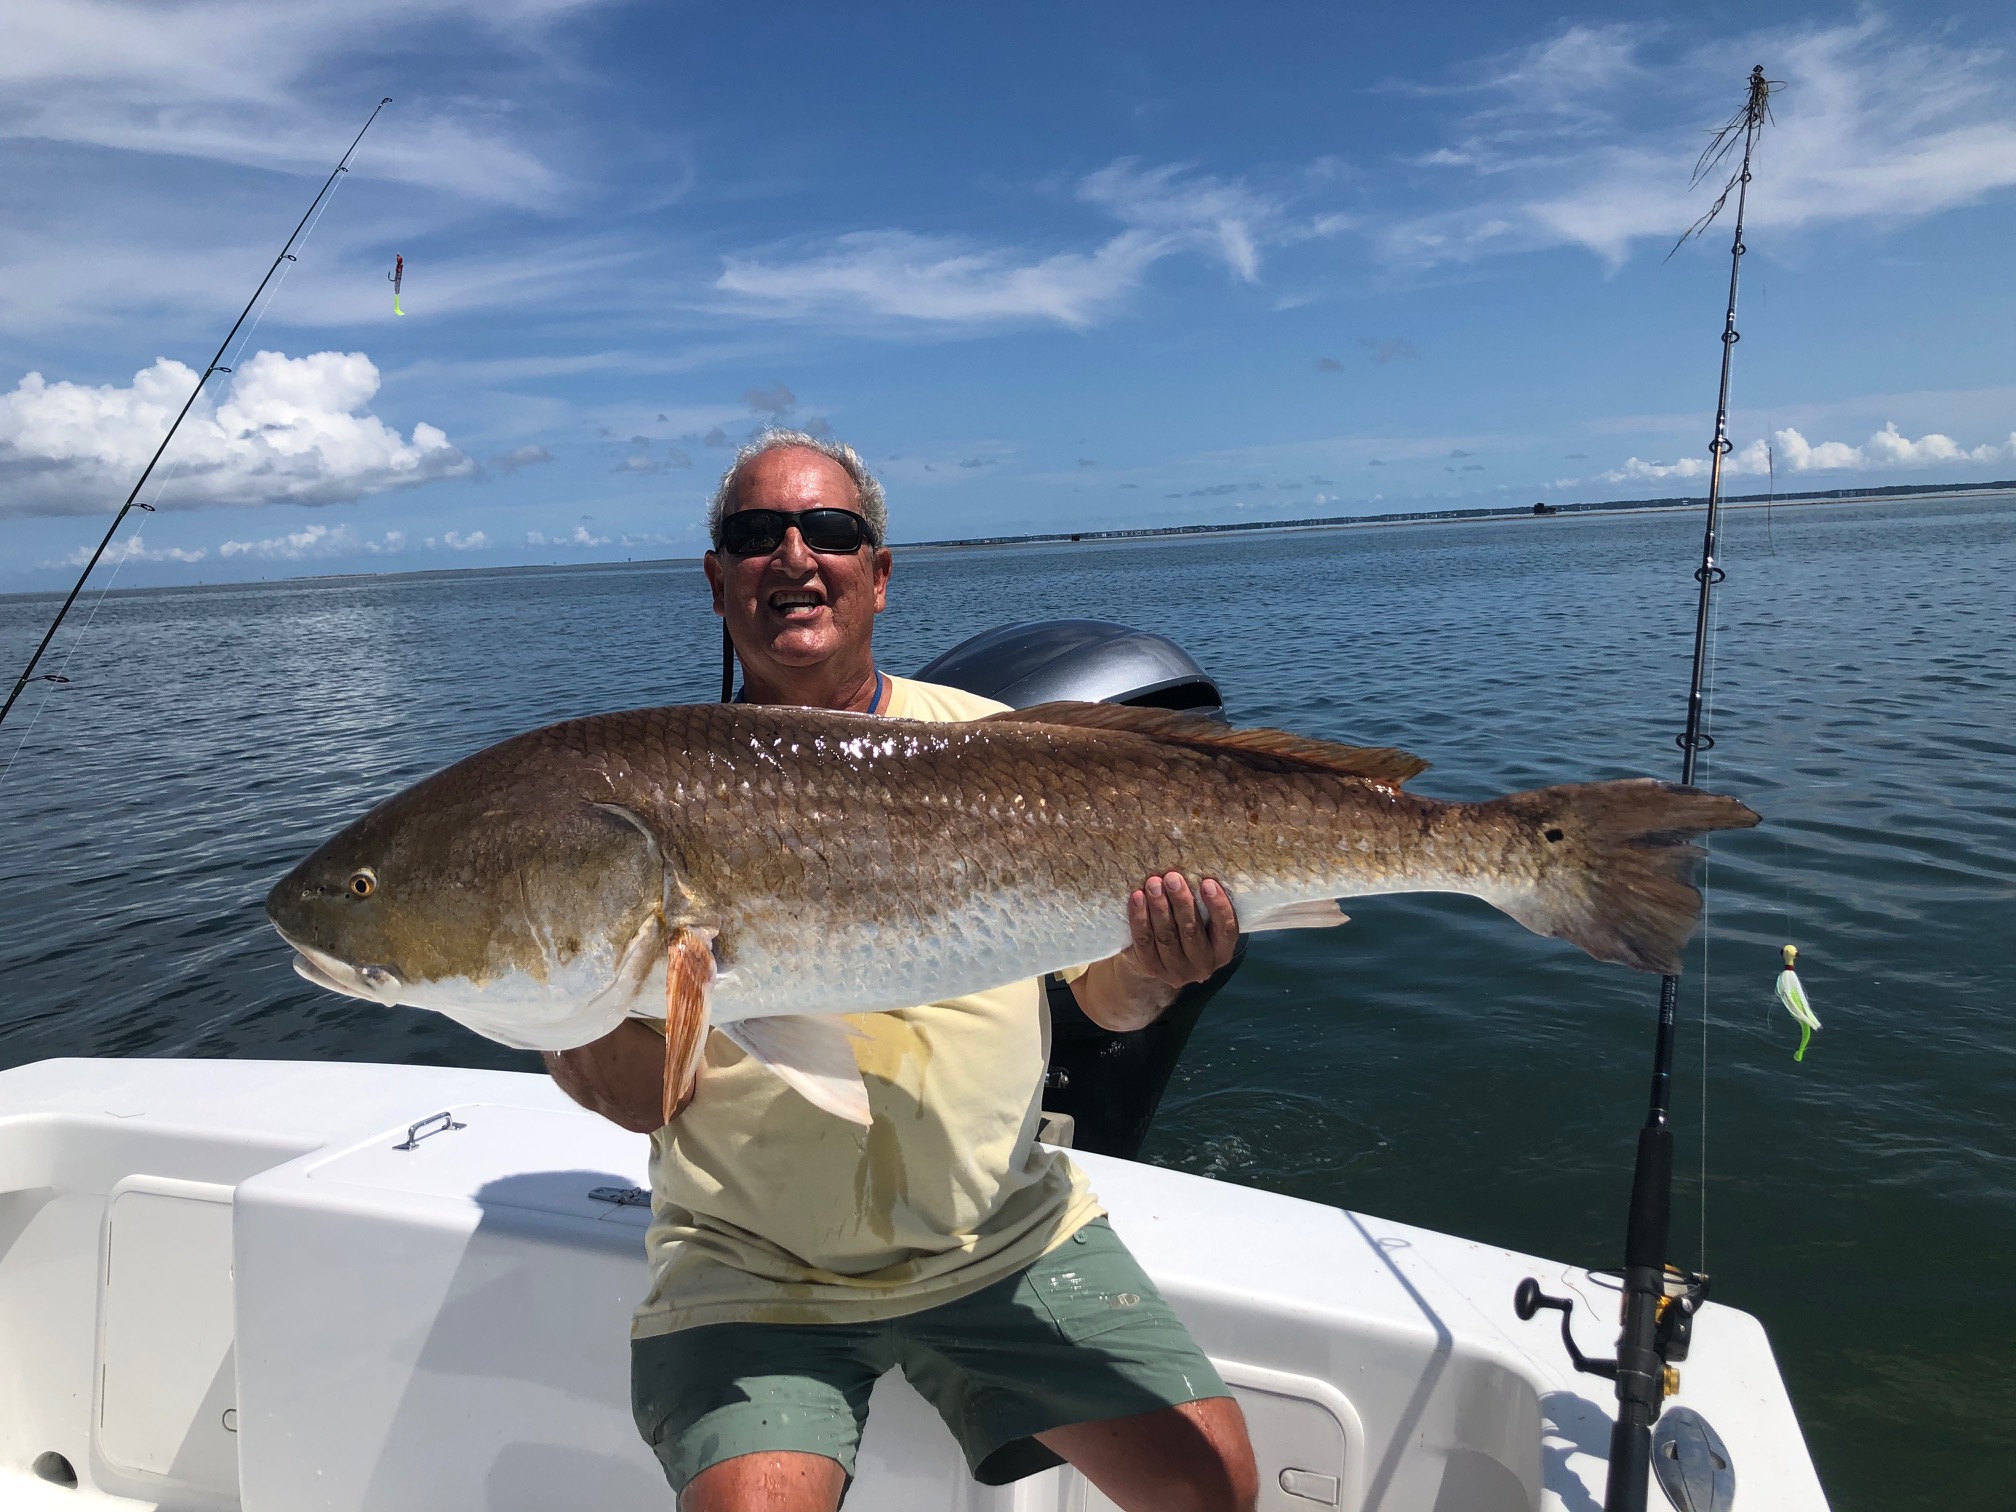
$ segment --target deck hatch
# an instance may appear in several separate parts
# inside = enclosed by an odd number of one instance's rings
[[[167,1478],[182,1485],[234,1496],[238,1486],[236,1442],[224,1421],[235,1402],[231,1186],[134,1174],[117,1183],[108,1196],[101,1249],[98,1399],[93,1421],[98,1450],[111,1465],[128,1472]]]

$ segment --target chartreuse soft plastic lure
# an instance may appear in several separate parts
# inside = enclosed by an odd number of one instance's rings
[[[1788,944],[1782,948],[1783,967],[1777,979],[1776,996],[1801,1027],[1800,1043],[1794,1057],[1795,1061],[1802,1061],[1810,1042],[1812,1031],[1820,1028],[1821,1024],[1812,1009],[1794,968],[1798,952],[1796,947]]]

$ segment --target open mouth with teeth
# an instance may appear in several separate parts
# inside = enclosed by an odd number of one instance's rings
[[[822,596],[810,590],[781,590],[771,594],[767,601],[771,610],[789,620],[813,618],[826,605]]]

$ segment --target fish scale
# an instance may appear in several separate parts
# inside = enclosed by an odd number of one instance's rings
[[[878,1011],[943,1000],[1118,953],[1130,942],[1125,899],[1149,875],[1173,870],[1221,881],[1248,930],[1341,922],[1321,901],[1380,893],[1446,891],[1480,896],[1533,929],[1642,970],[1672,971],[1699,914],[1689,836],[1757,822],[1738,801],[1646,779],[1547,788],[1481,803],[1442,802],[1403,789],[1420,759],[1262,730],[1234,730],[1189,716],[1106,705],[1051,704],[970,723],[917,723],[811,709],[712,704],[633,711],[572,720],[498,743],[392,797],[333,838],[273,889],[267,911],[317,981],[357,995],[441,1011],[508,1043],[563,1050],[608,1032],[629,1015],[664,1012],[667,942],[685,931],[713,943],[712,1022]]]

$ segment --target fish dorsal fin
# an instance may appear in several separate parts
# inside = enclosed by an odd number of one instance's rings
[[[1118,704],[1059,701],[991,715],[986,722],[1015,722],[1123,732],[1204,752],[1229,756],[1257,769],[1277,772],[1308,771],[1356,777],[1398,785],[1428,768],[1428,761],[1399,749],[1353,747],[1266,728],[1235,729],[1192,714]]]

